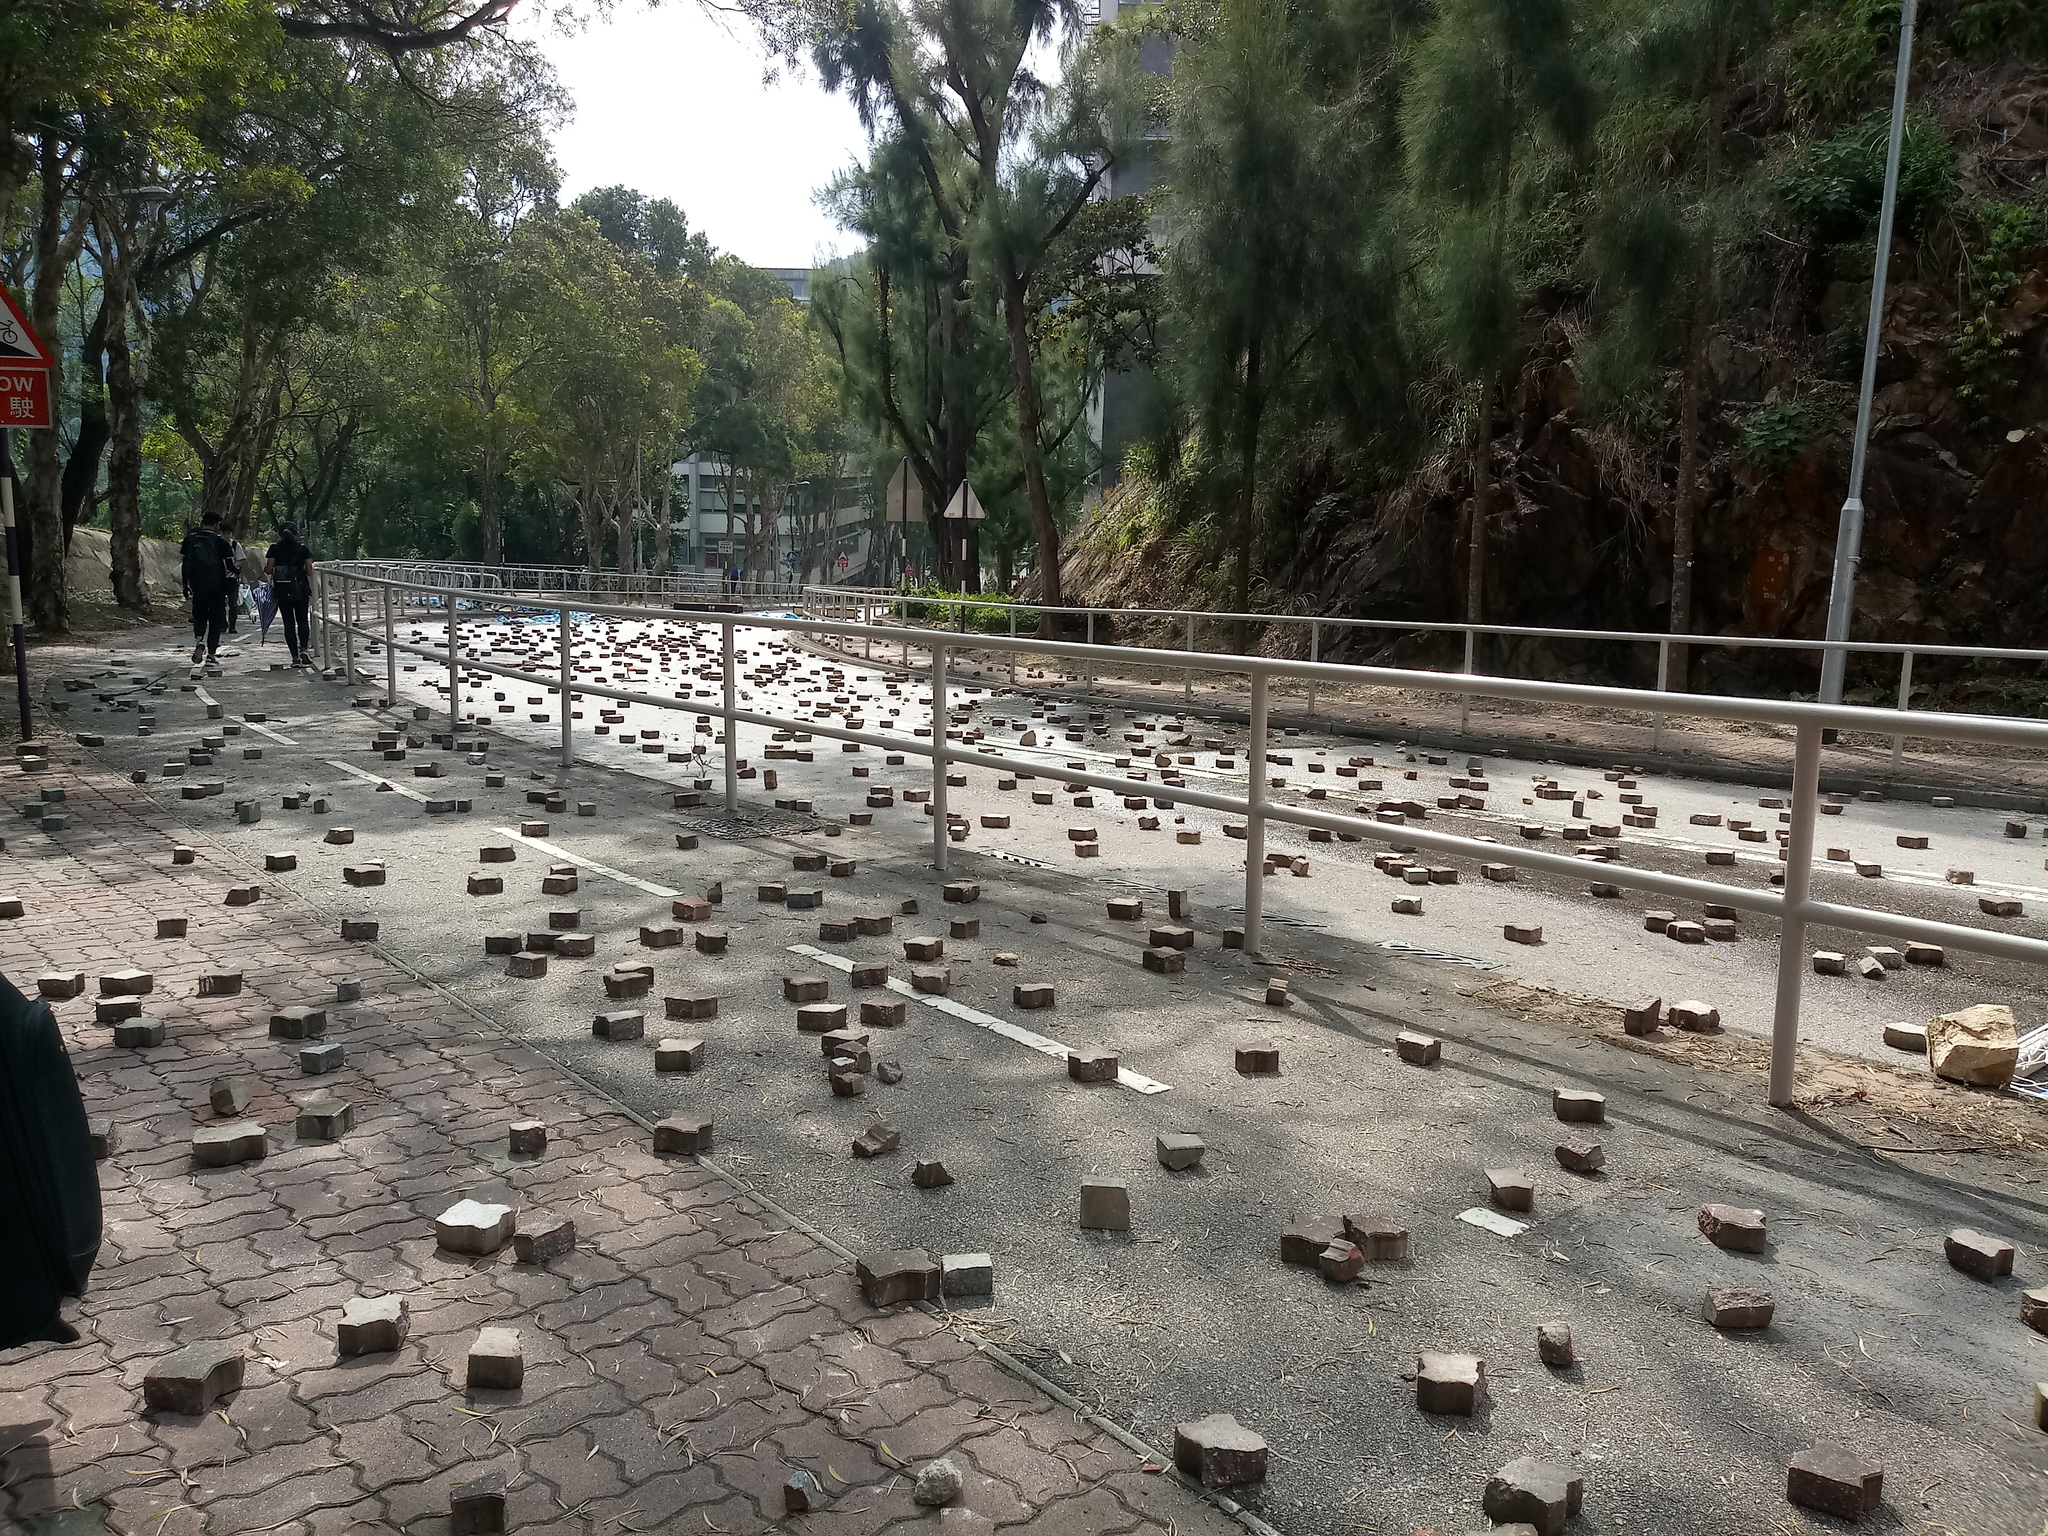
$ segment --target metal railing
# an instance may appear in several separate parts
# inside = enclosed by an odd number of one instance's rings
[[[1207,653],[1189,653],[1004,636],[955,637],[941,630],[925,632],[931,693],[929,741],[736,707],[735,632],[740,627],[840,641],[895,640],[901,629],[851,621],[736,614],[679,615],[671,609],[575,602],[558,592],[456,589],[387,574],[385,566],[333,564],[317,568],[316,598],[324,662],[338,633],[346,652],[347,678],[355,681],[354,644],[358,635],[382,641],[388,703],[397,701],[397,657],[408,653],[447,665],[449,729],[461,730],[462,672],[480,672],[550,688],[558,694],[562,766],[573,765],[572,705],[584,695],[723,720],[724,798],[728,813],[738,809],[738,724],[790,731],[930,758],[934,868],[944,871],[949,861],[948,771],[956,765],[1046,774],[1072,784],[1128,794],[1135,779],[953,744],[948,657],[957,650],[1027,651],[1094,665],[1188,666],[1249,679],[1250,709],[1247,787],[1242,796],[1172,784],[1169,800],[1245,817],[1244,949],[1260,953],[1266,828],[1269,821],[1582,879],[1590,867],[1583,858],[1430,830],[1385,803],[1368,815],[1350,815],[1267,799],[1266,760],[1270,688],[1275,679],[1446,691],[1464,696],[1651,713],[1668,701],[1649,690]],[[1873,731],[1894,721],[1917,735],[1955,741],[2048,748],[2048,724],[1999,718],[1715,696],[1688,696],[1687,712],[1715,719],[1782,725],[1796,732],[1795,764],[1781,892],[1605,863],[1596,865],[1604,882],[1675,899],[1732,906],[1780,921],[1768,1101],[1780,1107],[1792,1104],[1808,925],[1828,926],[2048,965],[2048,941],[1812,898],[1811,887],[1822,730]],[[723,683],[719,701],[671,698],[577,678],[573,658],[575,627],[579,616],[719,627]],[[446,601],[459,590],[477,607],[552,617],[558,628],[558,667],[551,673],[462,654],[460,604]],[[440,648],[398,640],[395,623],[410,599],[446,618],[451,634]],[[378,629],[364,624],[363,600],[374,594]]]
[[[1656,649],[1656,693],[1670,693],[1673,650],[1750,649],[1812,653],[1817,659],[1833,648],[1860,655],[1897,657],[1896,711],[1909,712],[1916,657],[2048,664],[2048,649],[1982,647],[1906,642],[1852,641],[1716,634],[1687,634],[1280,614],[1045,605],[1007,601],[996,603],[970,595],[931,596],[862,589],[875,620],[911,629],[965,633],[968,614],[1008,612],[1008,635],[1022,639],[1017,615],[1058,615],[1079,620],[1090,643],[1095,642],[1097,621],[1144,620],[1182,631],[1182,655],[1197,655],[1199,627],[1250,625],[1303,630],[1307,661],[1319,661],[1328,641],[1349,631],[1456,636],[1463,640],[1463,666],[1458,674],[1423,671],[1430,676],[1488,676],[1478,666],[1478,642],[1483,638],[1553,642],[1589,642]],[[1900,768],[1907,731],[1896,718],[1875,734],[1890,735],[1892,771]],[[910,617],[914,607],[957,613],[958,623],[921,623]],[[806,587],[806,601],[847,601],[849,589]],[[1688,702],[1683,708],[1653,711],[1653,745],[1657,744],[1668,713],[1696,713]],[[1313,676],[1305,681],[1305,710],[1310,715],[1317,713],[1317,684]],[[1192,703],[1194,669],[1181,662],[1185,699]],[[1461,700],[1460,732],[1469,730],[1469,692]]]

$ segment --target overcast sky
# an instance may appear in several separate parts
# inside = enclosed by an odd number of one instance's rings
[[[723,23],[689,0],[672,0],[656,9],[624,0],[608,19],[595,19],[581,35],[538,34],[574,104],[575,114],[554,143],[564,173],[564,200],[596,186],[622,184],[675,201],[715,246],[757,266],[806,266],[856,245],[817,208],[812,193],[864,150],[864,138],[851,108],[807,78],[786,78],[764,87],[764,55],[741,22]]]

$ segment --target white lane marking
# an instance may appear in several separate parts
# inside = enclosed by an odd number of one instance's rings
[[[1458,1219],[1503,1237],[1513,1237],[1529,1229],[1527,1224],[1514,1220],[1490,1209],[1474,1207],[1459,1213]]]
[[[678,896],[680,892],[615,869],[587,857],[569,852],[545,840],[529,837],[510,827],[497,826],[494,831],[562,861],[627,885],[659,898],[668,899]]]
[[[1071,1053],[1070,1048],[1058,1041],[938,995],[918,993],[909,983],[892,977],[886,984],[889,990],[1022,1044],[1045,1055],[1064,1061]],[[1145,1095],[1171,1091],[1171,1086],[1126,1069],[1120,1069],[1117,1080],[1119,1084]],[[788,951],[846,971],[853,970],[854,961],[805,944],[787,945]]]
[[[365,782],[374,784],[424,805],[429,797],[416,791],[341,760],[327,759],[327,765],[341,770]]]
[[[295,746],[298,742],[263,723],[245,720],[241,723],[244,729],[255,731],[281,744]]]

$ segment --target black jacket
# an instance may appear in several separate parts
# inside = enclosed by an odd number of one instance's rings
[[[101,1243],[100,1186],[79,1086],[49,1004],[28,999],[0,975],[0,1230],[8,1234],[8,1257],[0,1263],[0,1350],[40,1339],[71,1337],[58,1315],[61,1297],[82,1295]]]

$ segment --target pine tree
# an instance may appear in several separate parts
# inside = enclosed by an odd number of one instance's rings
[[[1670,633],[1692,632],[1695,534],[1702,489],[1700,469],[1707,341],[1730,259],[1738,249],[1746,186],[1742,166],[1729,166],[1728,101],[1733,71],[1746,55],[1768,42],[1772,17],[1771,0],[1653,0],[1635,25],[1624,33],[1615,57],[1617,87],[1640,111],[1620,119],[1635,129],[1619,147],[1623,170],[1610,180],[1593,256],[1610,304],[1596,358],[1610,393],[1637,385],[1675,338],[1680,360],[1678,458],[1671,500]],[[1689,651],[1674,644],[1669,680],[1681,692],[1687,688]]]
[[[1575,152],[1589,140],[1595,100],[1581,63],[1571,0],[1443,0],[1416,51],[1408,117],[1411,184],[1418,190],[1419,235],[1434,265],[1440,352],[1472,400],[1471,446],[1473,486],[1467,521],[1467,621],[1482,622],[1488,512],[1491,500],[1496,417],[1521,341],[1522,296],[1512,258],[1510,232],[1520,165],[1529,152],[1545,142]]]

